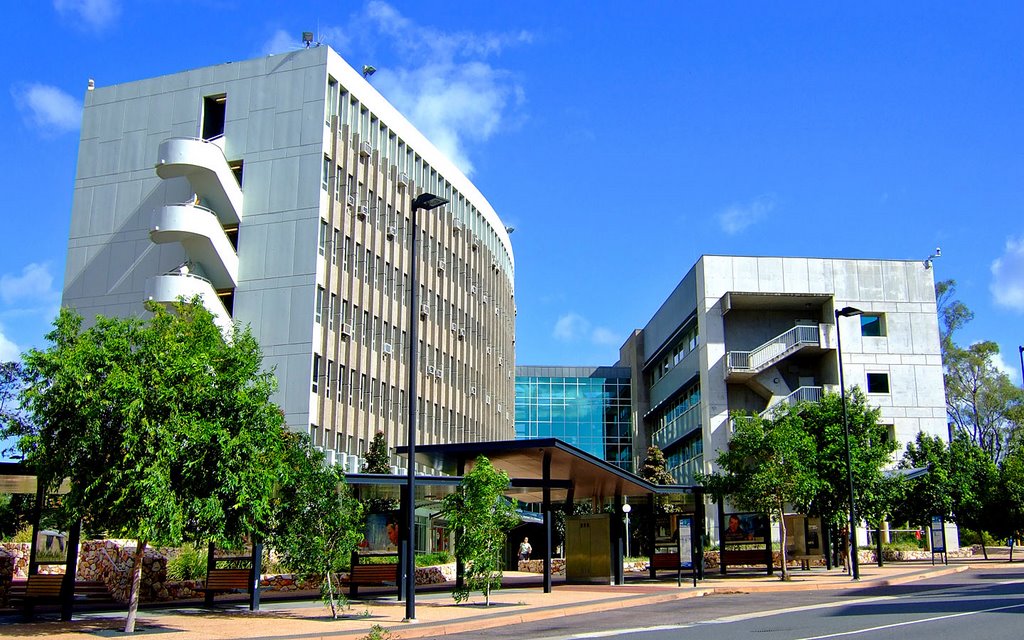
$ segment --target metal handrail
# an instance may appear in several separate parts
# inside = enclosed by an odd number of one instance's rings
[[[806,402],[816,402],[821,399],[823,391],[823,387],[819,386],[801,386],[781,400],[767,408],[759,414],[762,417],[772,417],[784,406],[791,406]]]
[[[208,144],[218,149],[227,164],[227,159],[225,150],[218,144],[215,143],[223,138],[224,134],[219,135],[206,139],[200,137],[180,136],[174,136],[166,139],[162,142],[167,142],[171,140],[185,140],[196,141]]]
[[[819,344],[819,327],[815,325],[797,325],[754,349],[749,351],[730,351],[727,355],[727,367],[731,370],[743,370],[758,371],[762,369],[769,363],[785,355],[796,347],[806,344]]]

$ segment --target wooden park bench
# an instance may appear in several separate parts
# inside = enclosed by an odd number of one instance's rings
[[[771,564],[771,556],[763,549],[742,549],[738,550],[722,550],[720,562],[724,568],[735,566],[757,566],[769,568]]]
[[[56,602],[60,600],[64,578],[64,574],[30,574],[27,579],[24,595],[24,614],[27,619],[31,620],[33,616],[35,605],[42,602]]]
[[[212,605],[214,595],[218,593],[225,593],[248,592],[253,588],[252,569],[222,568],[208,569],[205,585],[195,590],[205,592],[205,601],[207,605]]]
[[[357,595],[359,586],[397,586],[399,580],[398,563],[382,564],[359,564],[357,555],[353,555],[348,581],[349,585],[349,598]]]

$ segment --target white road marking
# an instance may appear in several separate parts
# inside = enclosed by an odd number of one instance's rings
[[[580,639],[597,638],[612,637],[620,635],[661,631],[677,630],[692,627],[692,624],[683,624],[679,625],[665,625],[624,629],[619,629],[597,632],[584,633],[565,636],[568,639]]]
[[[918,624],[950,619],[983,613],[987,613],[1011,609],[1024,607],[1024,602],[1019,604],[1009,605],[987,609],[957,613],[910,621],[896,623],[838,633],[802,638],[796,640],[825,640],[831,638],[836,638],[883,630],[891,629]]]

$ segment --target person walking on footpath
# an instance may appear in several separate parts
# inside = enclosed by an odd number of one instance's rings
[[[532,552],[532,546],[530,545],[528,537],[524,537],[523,541],[519,546],[519,551],[518,553],[519,561],[528,561]]]

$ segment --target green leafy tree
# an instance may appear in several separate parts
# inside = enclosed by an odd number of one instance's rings
[[[58,503],[55,517],[63,528],[82,520],[86,533],[100,533],[137,540],[125,630],[133,632],[137,610],[142,557],[148,543],[177,546],[186,541],[213,541],[236,546],[248,539],[265,537],[270,518],[272,490],[277,479],[284,433],[282,412],[269,401],[276,381],[263,370],[260,349],[249,331],[236,330],[227,340],[197,299],[190,304],[178,303],[172,313],[155,304],[147,306],[150,318],[97,318],[94,326],[83,330],[81,317],[66,308],[59,313],[46,350],[30,350],[25,356],[25,386],[19,397],[29,420],[7,425],[6,434],[15,436],[43,486],[52,493],[66,477],[71,479],[70,490]]]
[[[984,533],[998,525],[998,511],[997,504],[999,481],[999,469],[986,452],[961,433],[955,436],[949,447],[949,471],[950,489],[953,499],[953,517],[958,526],[978,531],[984,556],[988,559]]]
[[[849,481],[846,464],[846,442],[844,434],[841,394],[826,392],[819,401],[800,405],[799,409],[804,429],[815,441],[814,472],[818,480],[817,489],[806,508],[807,512],[817,514],[840,526],[848,521]],[[851,469],[859,514],[875,522],[881,521],[887,515],[891,485],[887,480],[883,470],[899,445],[890,437],[886,426],[878,423],[879,409],[870,407],[863,392],[856,386],[847,391],[847,408]]]
[[[1016,449],[1005,458],[1000,466],[999,481],[996,497],[996,508],[1000,517],[992,521],[992,530],[996,535],[1014,540],[1019,539],[1024,535],[1024,450]],[[1011,543],[1010,554],[1010,561],[1013,561],[1013,546]]]
[[[389,449],[384,431],[379,429],[371,441],[362,469],[363,473],[382,474],[387,474],[391,473]],[[385,513],[392,512],[398,509],[400,505],[398,499],[387,497],[375,497],[364,500],[364,508],[367,513]]]
[[[443,499],[442,514],[455,534],[455,555],[466,565],[464,586],[453,591],[454,598],[458,603],[468,599],[472,591],[481,591],[485,598],[485,602],[489,607],[491,590],[500,588],[502,573],[502,556],[507,532],[519,522],[514,505],[504,497],[504,493],[509,487],[509,477],[504,471],[494,468],[488,459],[482,455],[477,457],[471,470],[465,474],[457,490]]]
[[[390,474],[390,460],[389,449],[384,431],[379,429],[372,439],[364,461],[363,470],[364,473],[378,474]]]
[[[338,593],[333,577],[348,563],[350,555],[362,539],[363,525],[362,505],[351,496],[343,475],[336,466],[325,466],[323,454],[313,448],[305,435],[290,435],[287,440],[282,478],[276,501],[277,506],[271,544],[283,557],[285,564],[304,577],[320,579],[322,598],[329,605],[334,619],[338,614]]]
[[[947,413],[959,432],[965,434],[997,463],[1003,458],[1024,422],[1024,391],[1017,387],[1006,374],[997,368],[996,363],[999,356],[999,347],[995,342],[982,341],[963,349],[954,345],[947,348],[944,361]]]
[[[893,506],[893,519],[898,522],[906,522],[918,527],[927,528],[933,515],[947,515],[952,513],[953,505],[953,497],[950,491],[950,471],[948,447],[941,438],[918,432],[914,442],[909,442],[899,465],[900,469],[910,469],[923,468],[929,470],[926,474],[905,482],[906,489],[903,500]]]
[[[757,416],[735,416],[733,422],[735,430],[727,448],[719,453],[716,460],[721,472],[708,475],[701,474],[699,481],[716,496],[728,495],[738,507],[770,514],[779,525],[780,539],[786,541],[785,514],[787,504],[807,504],[817,492],[819,482],[815,472],[815,443],[804,427],[800,415],[790,406],[769,418]],[[790,580],[784,543],[781,552],[781,580]]]
[[[958,431],[963,432],[998,464],[1014,444],[1024,436],[1024,394],[997,365],[1000,350],[996,343],[989,341],[976,342],[965,348],[956,345],[954,334],[973,319],[974,313],[955,297],[956,283],[952,279],[936,283],[936,294],[948,417]]]
[[[653,484],[662,485],[674,484],[675,480],[671,474],[667,471],[667,461],[661,449],[655,445],[651,445],[648,449],[645,459],[640,469],[639,475]]]

